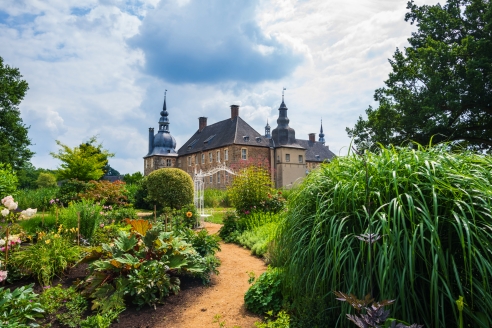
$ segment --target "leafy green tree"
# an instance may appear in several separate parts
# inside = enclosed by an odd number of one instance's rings
[[[448,0],[445,5],[418,6],[412,1],[408,2],[405,19],[419,28],[408,40],[411,45],[400,52],[398,48],[390,62],[392,69],[384,88],[377,89],[373,98],[380,103],[377,109],[370,107],[366,110],[367,120],[360,117],[353,129],[346,128],[348,134],[359,148],[372,148],[378,142],[384,145],[399,144],[411,140],[424,144],[448,141],[453,145],[479,150],[492,151],[492,3],[488,0]]]
[[[36,183],[38,187],[39,188],[56,187],[57,185],[56,177],[52,174],[51,173],[47,173],[41,172],[38,177],[36,181]]]
[[[10,164],[15,169],[19,168],[35,154],[27,147],[31,145],[31,141],[28,137],[28,128],[23,123],[18,106],[28,90],[28,85],[26,81],[21,79],[22,75],[20,74],[19,69],[4,65],[2,57],[0,57],[0,162]]]
[[[0,163],[0,199],[4,197],[9,195],[13,195],[17,189],[18,179],[10,164],[4,164]]]
[[[63,162],[58,171],[59,178],[64,179],[77,179],[82,181],[99,180],[104,174],[104,169],[108,162],[107,158],[115,156],[114,154],[102,148],[102,144],[97,144],[97,139],[94,135],[87,143],[83,143],[78,147],[71,148],[57,140],[56,143],[62,148],[56,153],[49,153],[55,158]]]
[[[128,174],[128,173],[123,176],[123,181],[127,183],[128,184],[135,184],[142,180],[144,178],[143,174],[139,171],[136,172],[132,174]]]

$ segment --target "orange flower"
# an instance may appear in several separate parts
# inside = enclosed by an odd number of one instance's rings
[[[192,217],[193,213],[190,211],[189,210],[186,214],[187,217],[190,218]]]

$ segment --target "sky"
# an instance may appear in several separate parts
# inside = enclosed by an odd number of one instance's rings
[[[31,161],[35,167],[54,169],[61,164],[49,154],[59,149],[55,141],[74,147],[96,135],[104,148],[116,154],[108,163],[122,174],[143,171],[143,159],[148,149],[148,128],[157,128],[166,89],[171,132],[180,148],[198,129],[198,117],[207,117],[210,124],[229,118],[231,104],[240,105],[239,115],[262,135],[267,121],[275,128],[284,87],[290,127],[295,129],[297,139],[308,139],[308,133],[319,133],[322,118],[326,143],[336,155],[345,155],[351,142],[344,129],[351,128],[370,105],[377,106],[373,99],[374,91],[382,87],[391,70],[389,61],[396,49],[408,46],[407,39],[417,28],[404,20],[407,0],[76,0],[1,0],[0,5],[0,56],[8,66],[19,68],[30,89],[19,107],[33,144],[30,148],[36,153]],[[415,0],[416,5],[435,4],[436,0]]]

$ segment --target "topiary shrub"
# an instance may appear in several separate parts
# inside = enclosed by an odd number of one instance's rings
[[[167,207],[178,209],[193,202],[193,182],[190,176],[183,170],[172,168],[164,168],[151,172],[146,179],[146,185],[148,193],[147,199],[162,208]]]

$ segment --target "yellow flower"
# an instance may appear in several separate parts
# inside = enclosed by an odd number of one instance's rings
[[[187,217],[190,218],[192,217],[193,213],[190,211],[189,210],[186,214]]]
[[[51,243],[50,242],[50,239],[49,239],[44,242],[47,244]]]

